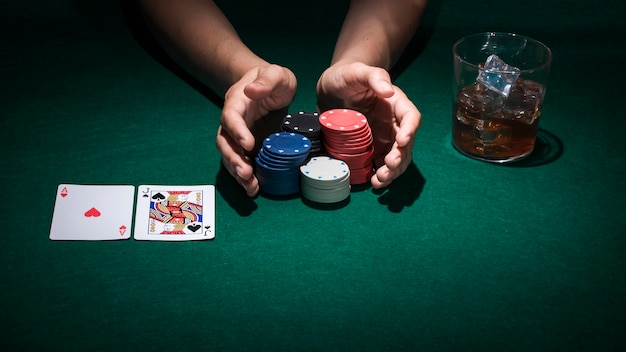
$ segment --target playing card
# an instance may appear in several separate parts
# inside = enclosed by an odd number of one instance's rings
[[[50,240],[114,240],[129,239],[131,231],[135,187],[130,185],[93,185],[59,184],[57,191],[50,232]]]
[[[201,240],[212,239],[215,235],[215,187],[211,185],[187,186],[171,186],[143,185],[138,188],[134,238],[138,240],[173,241]]]

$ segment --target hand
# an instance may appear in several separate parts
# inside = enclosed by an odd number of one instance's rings
[[[356,110],[366,115],[374,136],[374,157],[376,172],[372,177],[371,183],[374,188],[381,188],[388,185],[405,171],[412,161],[412,150],[414,142],[414,137],[421,120],[421,114],[415,106],[401,89],[393,85],[387,71],[381,68],[366,65],[362,63],[335,64],[324,71],[317,83],[318,109],[323,111],[335,108],[347,108]]]
[[[268,116],[271,112],[289,106],[295,94],[297,86],[295,75],[289,69],[276,65],[268,65],[250,70],[238,81],[229,88],[226,94],[216,141],[216,145],[222,156],[222,161],[228,171],[243,187],[249,196],[255,196],[259,189],[258,181],[253,172],[252,160],[245,153],[253,151],[260,139],[266,136],[254,135],[259,125],[263,123],[262,118]]]

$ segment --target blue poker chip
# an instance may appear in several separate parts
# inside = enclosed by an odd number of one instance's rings
[[[307,154],[300,156],[280,156],[267,152],[262,148],[257,156],[261,160],[271,166],[283,167],[288,168],[297,168],[305,162],[307,158]]]
[[[291,132],[280,132],[269,135],[263,142],[262,147],[255,159],[256,163],[256,176],[258,180],[261,191],[267,194],[278,195],[288,195],[296,193],[300,191],[300,166],[305,163],[312,147],[312,143],[310,139],[303,135]]]
[[[277,132],[267,137],[263,142],[263,149],[269,153],[277,155],[295,156],[308,154],[311,148],[311,140],[305,136],[297,133],[289,132]]]
[[[274,179],[270,176],[267,176],[262,173],[256,175],[259,183],[260,190],[266,194],[277,195],[289,195],[294,194],[300,191],[300,185],[298,176],[291,180],[278,180]]]
[[[260,155],[255,158],[256,164],[256,171],[255,173],[258,180],[261,191],[267,194],[276,195],[278,196],[294,194],[300,191],[300,175],[298,166],[292,166],[286,167],[283,165],[270,163],[262,159]]]
[[[257,156],[255,159],[257,166],[266,171],[285,172],[290,170],[290,168],[288,167],[272,164],[269,163],[262,159]]]

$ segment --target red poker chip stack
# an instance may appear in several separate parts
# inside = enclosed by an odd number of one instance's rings
[[[319,120],[322,127],[323,137],[323,143],[327,153],[332,157],[343,161],[349,166],[350,172],[350,184],[355,185],[368,183],[374,172],[373,159],[373,136],[369,125],[366,116],[357,111],[348,109],[333,109],[324,112],[319,116]]]

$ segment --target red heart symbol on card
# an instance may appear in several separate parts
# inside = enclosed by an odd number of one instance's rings
[[[86,217],[98,217],[102,214],[96,208],[92,207],[92,208],[85,212],[84,215]]]

